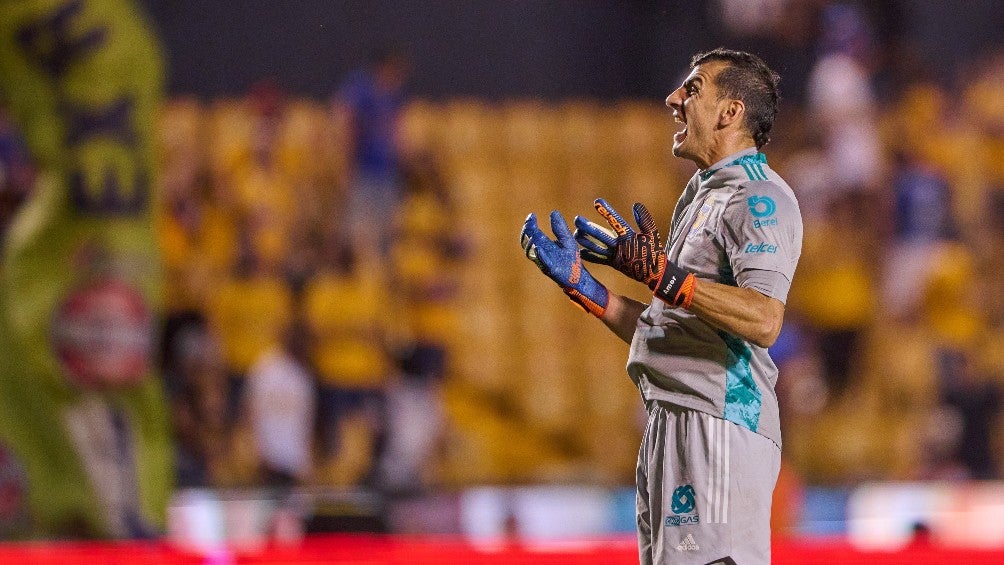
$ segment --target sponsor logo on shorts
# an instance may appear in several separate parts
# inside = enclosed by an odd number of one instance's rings
[[[688,533],[687,535],[676,548],[679,551],[699,551],[700,548],[695,539],[692,533]]]
[[[701,523],[699,515],[695,514],[691,516],[669,516],[665,518],[665,527],[675,527],[685,525],[692,525]]]
[[[695,491],[692,485],[687,484],[677,487],[672,493],[670,508],[674,515],[665,517],[665,527],[672,527],[696,524],[700,523],[700,516],[695,512],[696,504],[696,496]]]

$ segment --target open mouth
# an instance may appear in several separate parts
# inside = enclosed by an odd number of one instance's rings
[[[682,128],[674,134],[673,139],[675,144],[679,144],[683,142],[687,135],[687,125],[682,116],[680,112],[674,110],[673,114],[674,120],[677,124],[682,124]]]

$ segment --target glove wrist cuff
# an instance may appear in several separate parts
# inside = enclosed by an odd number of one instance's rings
[[[647,279],[640,279],[647,285],[650,290],[654,291],[659,287],[660,282],[666,271],[667,262],[668,263],[665,252],[659,251],[657,255],[656,265],[655,269],[650,272]]]
[[[598,289],[593,292],[594,296],[592,297],[587,296],[573,288],[563,288],[564,292],[570,299],[574,303],[585,311],[593,315],[598,318],[602,318],[605,312],[609,299],[609,291],[603,285],[598,285]]]
[[[693,273],[679,267],[672,262],[666,261],[662,274],[653,290],[655,296],[674,307],[689,308],[692,302],[696,285],[696,278]]]

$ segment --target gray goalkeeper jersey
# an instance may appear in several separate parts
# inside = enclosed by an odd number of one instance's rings
[[[668,259],[704,280],[751,288],[785,303],[801,249],[802,223],[797,201],[789,185],[767,166],[766,157],[752,148],[733,155],[694,175],[676,204],[666,248]],[[766,349],[714,328],[683,308],[674,308],[656,297],[638,319],[626,370],[646,400],[657,400],[721,417],[771,439],[780,447],[781,439],[777,399],[774,387],[778,372]]]

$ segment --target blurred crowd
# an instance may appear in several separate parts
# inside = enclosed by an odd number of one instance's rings
[[[566,215],[585,214],[599,195],[621,208],[645,201],[663,226],[692,168],[668,154],[675,125],[660,101],[408,101],[400,94],[407,62],[389,52],[366,71],[350,76],[328,102],[289,96],[266,81],[241,98],[206,101],[182,97],[166,102],[159,125],[160,191],[155,224],[161,242],[164,288],[161,368],[177,438],[177,479],[180,486],[361,486],[393,491],[471,484],[569,481],[630,485],[642,421],[641,405],[623,370],[626,348],[609,340],[555,289],[543,285],[520,254],[515,237],[526,213],[561,209]],[[765,153],[799,196],[805,227],[804,246],[781,337],[775,347],[787,469],[802,481],[835,485],[867,479],[990,479],[1004,475],[1004,397],[1004,136],[1004,51],[968,62],[950,84],[902,69],[917,62],[882,49],[866,14],[836,3],[820,13],[822,32],[802,37],[795,17],[781,43],[763,46],[768,53],[808,45],[811,60],[793,87]],[[0,218],[4,223],[31,190],[31,162],[9,120],[0,114]],[[765,22],[732,30],[738,38],[769,28],[771,10],[763,10]],[[615,290],[647,299],[639,290],[598,272]]]
[[[181,485],[359,486],[409,490],[427,483],[442,424],[437,390],[446,370],[446,335],[456,334],[452,301],[458,289],[454,269],[463,252],[463,241],[448,230],[453,209],[443,182],[425,156],[397,151],[395,133],[402,102],[398,94],[404,62],[389,55],[351,78],[328,106],[285,97],[274,84],[263,82],[242,100],[217,101],[207,106],[193,100],[174,100],[165,107],[162,126],[162,204],[157,222],[164,261],[166,313],[162,360],[179,438],[179,480]]]
[[[776,143],[767,150],[798,195],[805,225],[803,254],[792,289],[784,333],[772,353],[781,370],[779,382],[788,459],[804,478],[815,483],[854,483],[869,479],[998,479],[1004,471],[1000,438],[1004,360],[1001,356],[1004,279],[999,249],[1004,237],[1004,51],[998,49],[960,62],[948,81],[943,70],[927,65],[917,47],[900,41],[895,14],[884,14],[885,30],[877,30],[867,12],[847,3],[826,3],[818,13],[819,27],[798,110],[782,122]]]

